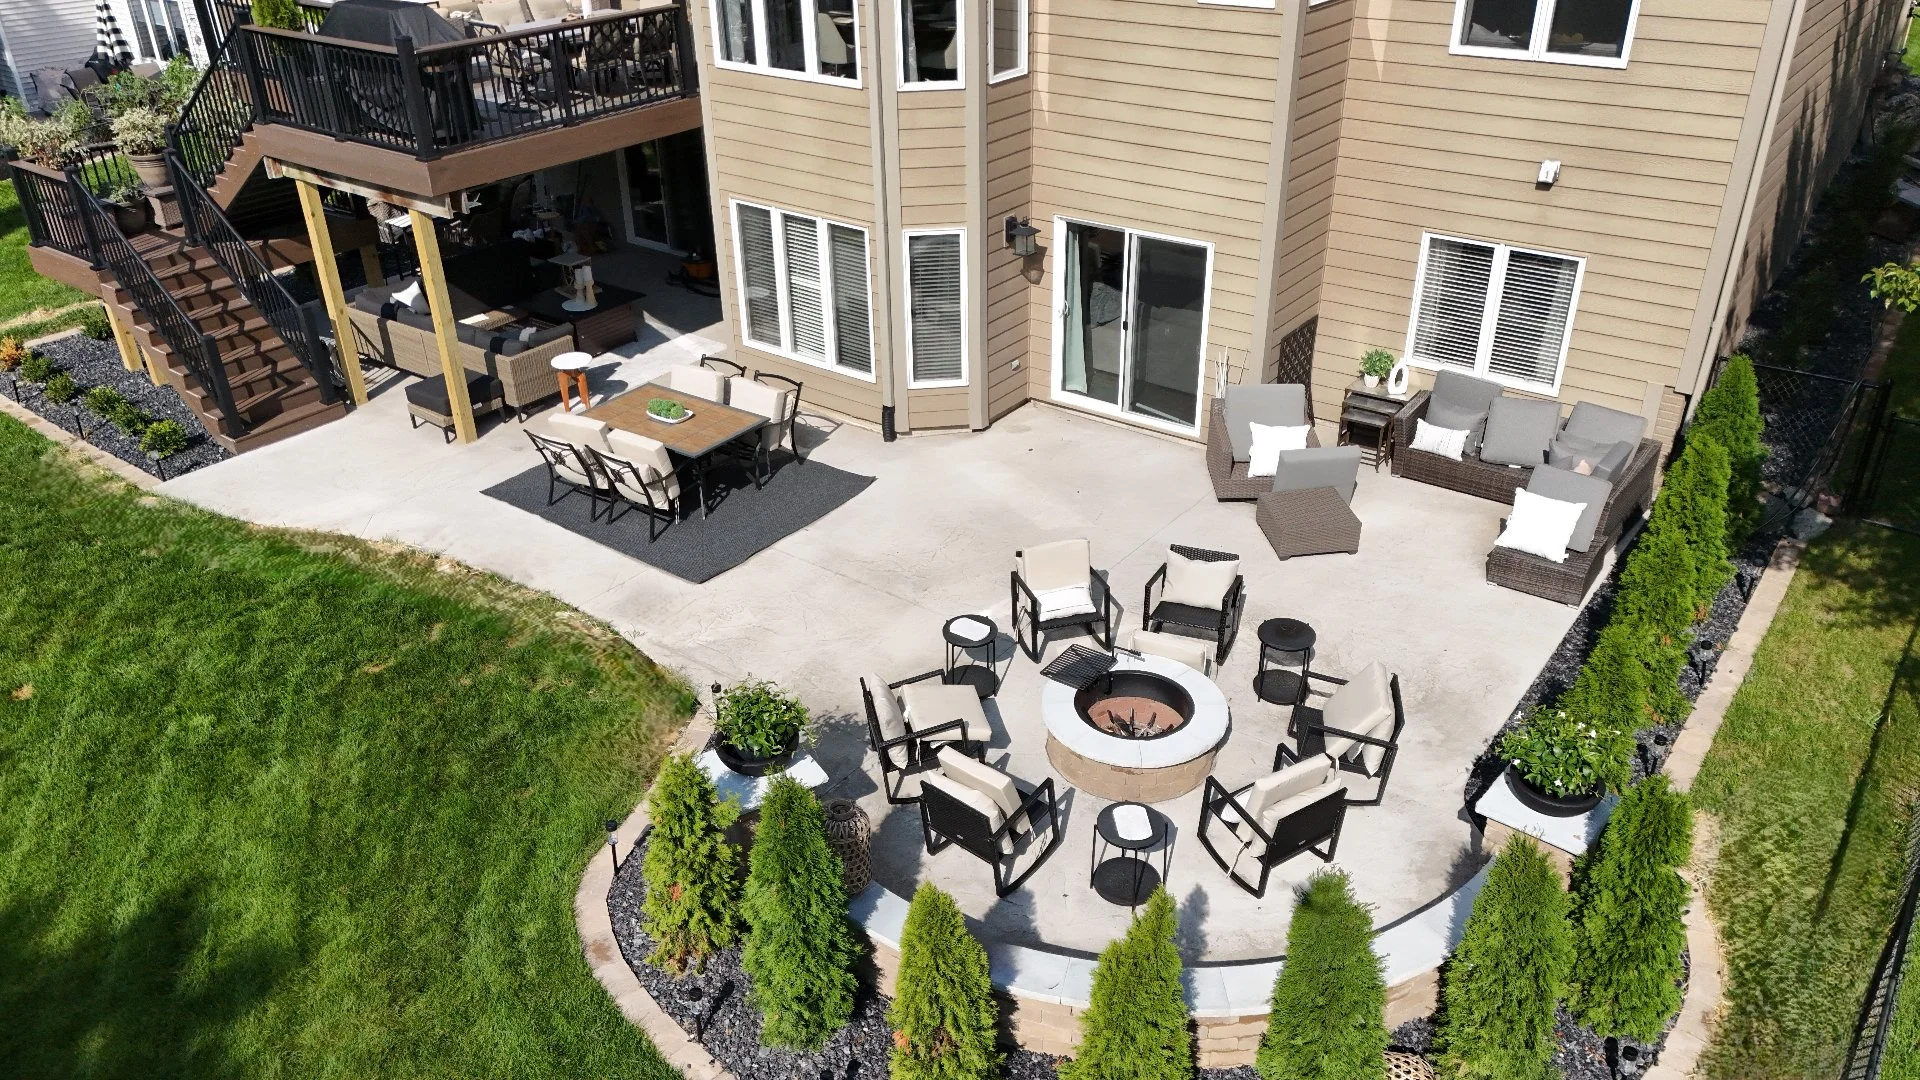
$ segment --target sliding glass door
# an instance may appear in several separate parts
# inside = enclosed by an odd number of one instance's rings
[[[1055,230],[1058,244],[1056,396],[1096,409],[1184,428],[1197,425],[1211,249],[1205,245],[1062,219]]]

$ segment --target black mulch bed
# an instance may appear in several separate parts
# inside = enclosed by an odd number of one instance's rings
[[[53,360],[56,370],[68,372],[82,392],[97,386],[111,387],[155,420],[170,419],[178,422],[188,435],[188,448],[156,465],[140,448],[138,441],[87,408],[79,395],[64,405],[46,399],[39,386],[19,377],[18,372],[0,376],[0,390],[60,428],[83,436],[88,442],[152,474],[172,478],[230,457],[230,452],[209,437],[201,421],[171,387],[152,385],[143,372],[129,372],[123,367],[116,344],[80,335],[42,344],[33,350]]]

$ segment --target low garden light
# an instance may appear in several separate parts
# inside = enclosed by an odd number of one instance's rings
[[[608,819],[605,823],[607,838],[613,870],[617,873],[620,865],[617,853],[617,842],[616,831],[620,823],[613,819]]]
[[[1025,258],[1032,256],[1037,250],[1036,240],[1039,230],[1031,225],[1029,220],[1009,215],[1005,221],[1004,231],[1006,244],[1018,257]]]

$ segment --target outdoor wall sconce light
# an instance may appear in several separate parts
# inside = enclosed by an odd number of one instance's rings
[[[1035,254],[1037,249],[1036,239],[1039,230],[1031,225],[1028,220],[1009,215],[1005,221],[1004,232],[1006,245],[1019,257],[1026,258]]]

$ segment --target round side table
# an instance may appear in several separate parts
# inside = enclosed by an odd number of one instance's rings
[[[1316,642],[1316,633],[1309,624],[1295,619],[1277,618],[1263,621],[1257,629],[1260,651],[1253,687],[1258,699],[1274,704],[1293,705],[1304,701],[1307,693],[1308,676]],[[1296,664],[1298,670],[1286,665]]]
[[[997,660],[996,647],[998,631],[995,623],[985,615],[962,615],[950,619],[943,625],[942,634],[946,644],[946,659],[943,682],[949,685],[967,685],[974,688],[979,698],[985,699],[997,693],[1001,682],[994,666]],[[972,653],[982,649],[988,650],[986,664],[975,663]]]
[[[550,360],[550,365],[557,375],[561,399],[562,409],[570,412],[572,408],[569,398],[569,390],[577,390],[583,412],[592,405],[585,371],[593,364],[593,356],[585,352],[574,351],[561,353]]]
[[[1144,903],[1163,882],[1171,866],[1170,822],[1163,814],[1143,804],[1132,802],[1110,804],[1099,812],[1095,825],[1095,837],[1092,847],[1090,885],[1104,901],[1132,908]],[[1155,847],[1162,850],[1162,866],[1156,869],[1149,856]],[[1122,852],[1102,860],[1102,845]],[[1130,816],[1135,827],[1126,828]],[[1139,818],[1144,815],[1145,825],[1139,826]]]

